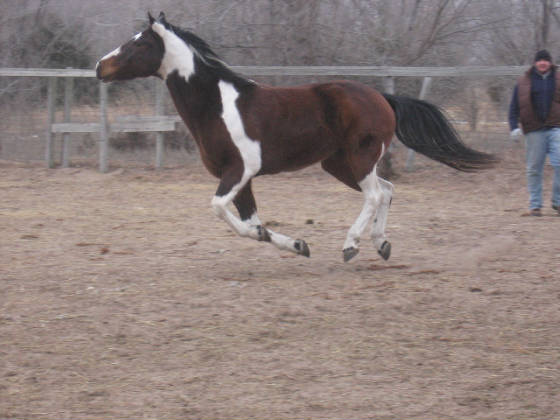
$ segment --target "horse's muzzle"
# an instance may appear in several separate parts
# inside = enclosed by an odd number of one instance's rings
[[[114,73],[115,72],[111,71],[111,66],[106,64],[108,63],[103,61],[99,61],[96,65],[96,77],[100,80],[106,82],[112,81],[112,77]]]

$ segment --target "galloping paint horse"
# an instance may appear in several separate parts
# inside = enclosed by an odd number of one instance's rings
[[[492,166],[497,160],[491,155],[476,151],[463,144],[450,123],[436,106],[421,100],[384,94],[357,82],[341,81],[280,88],[258,84],[231,70],[209,47],[207,43],[192,33],[168,23],[162,12],[156,20],[149,14],[149,27],[100,60],[96,67],[97,77],[104,81],[127,80],[139,77],[157,76],[165,81],[175,105],[198,145],[202,161],[210,173],[221,180],[211,204],[216,214],[241,236],[272,243],[278,248],[309,257],[310,252],[305,240],[291,238],[265,228],[257,216],[257,208],[251,185],[252,178],[261,175],[297,170],[319,162],[324,170],[351,188],[363,192],[364,204],[360,214],[349,230],[343,248],[343,260],[348,261],[357,254],[361,235],[371,223],[371,239],[382,258],[389,259],[391,247],[384,234],[394,186],[376,175],[376,166],[389,146],[394,134],[408,147],[430,158],[462,171],[474,171]],[[227,207],[232,201],[241,217],[236,217]]]

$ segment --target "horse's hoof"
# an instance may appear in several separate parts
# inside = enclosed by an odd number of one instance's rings
[[[345,248],[343,251],[343,258],[344,262],[348,262],[349,261],[359,253],[359,249],[354,247],[348,247],[350,248]]]
[[[310,257],[310,250],[308,246],[304,240],[297,239],[294,243],[294,247],[296,250],[298,255],[301,255],[306,257]]]
[[[390,256],[391,252],[391,244],[387,241],[383,242],[383,243],[378,251],[379,255],[385,260],[388,260]]]
[[[257,225],[258,237],[258,241],[271,242],[271,238],[269,233],[267,229],[260,225],[258,227]]]

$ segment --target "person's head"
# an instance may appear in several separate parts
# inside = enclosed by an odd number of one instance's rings
[[[552,65],[552,59],[551,55],[548,51],[543,49],[537,52],[534,59],[534,66],[539,73],[543,74],[547,72],[551,69]]]

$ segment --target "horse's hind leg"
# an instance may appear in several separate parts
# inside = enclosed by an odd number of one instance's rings
[[[384,144],[379,150],[370,143],[365,143],[363,148],[358,153],[348,156],[340,152],[322,162],[322,168],[350,187],[364,193],[364,204],[359,216],[349,230],[343,248],[343,258],[345,263],[358,254],[361,235],[374,219],[371,235],[379,254],[385,259],[389,258],[391,248],[389,242],[385,238],[385,230],[387,215],[392,195],[393,188],[392,184],[378,177],[376,173],[376,166],[374,162],[378,161],[384,150]]]
[[[393,191],[393,184],[383,179],[378,177],[378,181],[381,188],[381,198],[373,224],[371,234],[371,238],[375,247],[377,248],[379,254],[386,260],[389,258],[391,251],[391,244],[386,240],[385,231],[387,220],[388,212],[391,204]]]
[[[267,229],[263,226],[257,214],[257,207],[251,187],[250,180],[245,186],[236,196],[233,201],[240,215],[242,222],[258,231],[258,240],[270,242],[278,248],[290,251],[299,255],[310,257],[310,252],[308,246],[304,240],[294,240],[286,236]]]
[[[338,152],[326,159],[321,162],[321,165],[323,169],[334,177],[348,186],[358,191],[362,191],[356,180],[352,171],[347,162],[344,154],[342,151],[338,151]]]
[[[358,254],[360,238],[363,233],[375,215],[378,205],[381,201],[381,187],[376,174],[375,167],[371,168],[371,162],[367,160],[355,159],[353,163],[357,168],[353,171],[345,155],[340,152],[321,162],[323,169],[348,186],[358,191],[362,191],[364,195],[364,205],[357,219],[348,232],[343,248],[343,258],[346,263],[348,261]],[[365,168],[359,171],[367,173],[367,168],[371,169],[369,175],[363,177],[362,181],[357,182],[355,173],[363,166]]]
[[[378,207],[382,199],[382,190],[374,167],[370,174],[365,177],[358,184],[363,192],[364,196],[364,205],[358,217],[349,230],[343,248],[343,258],[346,263],[348,261],[358,254],[360,238],[363,233],[375,215]]]

